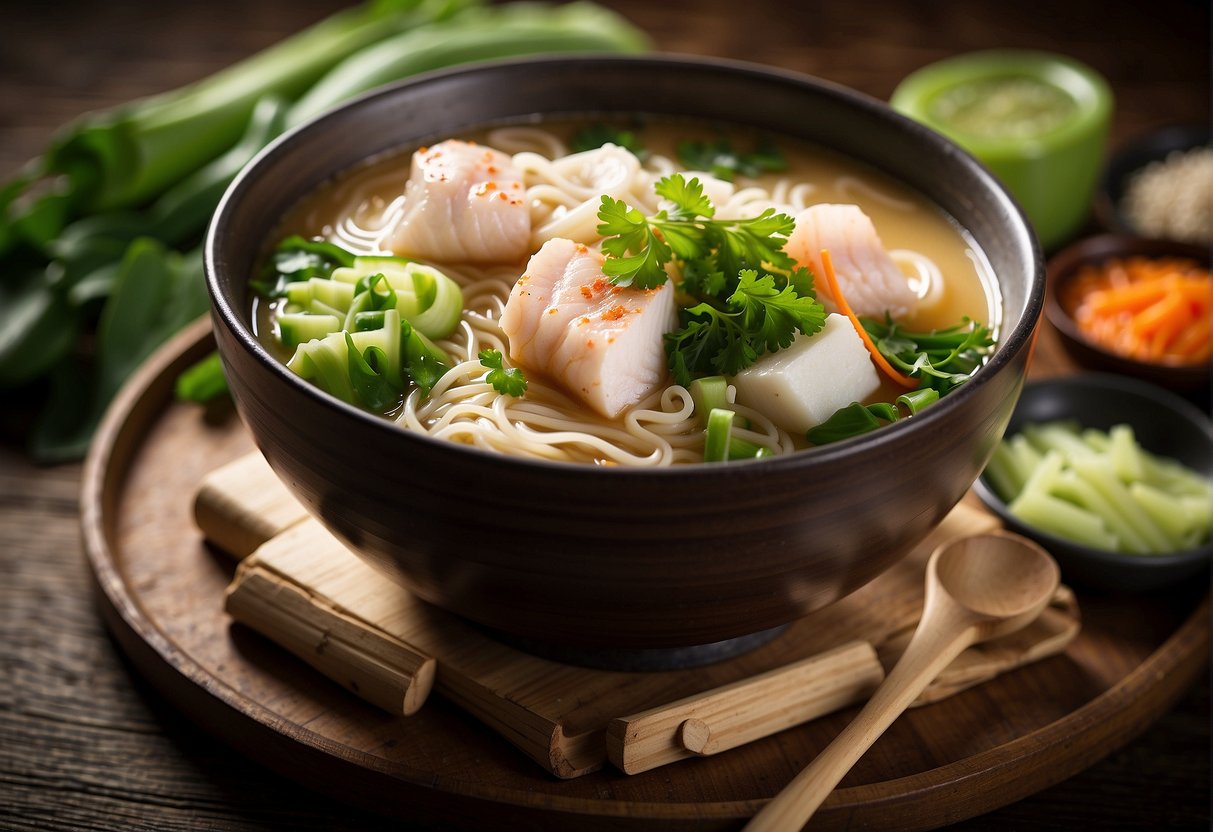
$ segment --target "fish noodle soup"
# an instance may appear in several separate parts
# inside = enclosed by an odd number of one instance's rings
[[[668,120],[503,126],[393,153],[338,176],[293,207],[269,243],[267,274],[252,303],[256,335],[263,345],[304,378],[411,431],[510,455],[596,465],[647,466],[726,461],[794,453],[910,418],[966,380],[994,349],[1002,303],[987,258],[964,229],[923,196],[855,161],[791,138]]]

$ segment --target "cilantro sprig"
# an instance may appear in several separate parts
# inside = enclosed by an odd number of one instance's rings
[[[478,355],[481,364],[489,370],[486,376],[486,380],[498,393],[515,397],[523,396],[529,384],[521,368],[503,368],[503,354],[497,349],[487,348],[480,351]]]
[[[688,300],[679,311],[680,329],[665,336],[669,366],[677,383],[687,385],[695,375],[716,374],[733,375],[754,363],[761,354],[788,347],[798,332],[811,335],[823,327],[826,311],[816,299],[811,273],[797,265],[782,248],[794,227],[793,218],[769,208],[753,218],[719,219],[699,180],[674,173],[656,183],[655,190],[669,205],[650,217],[611,196],[603,196],[599,213],[605,274],[617,285],[649,289],[666,283],[672,263],[681,295]]]

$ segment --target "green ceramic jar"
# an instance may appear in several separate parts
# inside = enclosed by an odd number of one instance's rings
[[[1026,212],[1045,250],[1065,242],[1086,220],[1101,166],[1114,100],[1106,81],[1090,67],[1060,55],[1033,51],[994,50],[964,54],[926,66],[907,77],[896,89],[890,101],[892,107],[950,138],[982,161],[1008,188]]]

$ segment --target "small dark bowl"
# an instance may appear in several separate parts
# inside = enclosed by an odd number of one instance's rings
[[[1137,138],[1114,152],[1105,165],[1096,188],[1094,207],[1097,220],[1108,230],[1124,234],[1143,235],[1143,230],[1135,227],[1122,211],[1122,203],[1134,174],[1144,169],[1149,163],[1166,159],[1173,151],[1183,151],[1210,145],[1210,125],[1200,125],[1178,125],[1166,127]]]
[[[1097,264],[1112,258],[1140,256],[1153,258],[1180,257],[1191,259],[1207,268],[1210,264],[1210,251],[1200,246],[1120,234],[1106,234],[1083,239],[1067,247],[1049,259],[1047,266],[1048,275],[1045,302],[1045,316],[1058,332],[1063,345],[1074,360],[1088,369],[1119,373],[1141,379],[1199,399],[1210,387],[1211,368],[1208,363],[1184,364],[1166,364],[1140,361],[1117,354],[1086,339],[1060,300],[1068,282],[1075,277],[1083,266]]]
[[[369,95],[283,137],[248,166],[225,196],[208,235],[205,258],[218,346],[239,411],[268,461],[293,492],[337,537],[427,601],[500,632],[533,642],[595,648],[661,649],[726,641],[777,627],[849,594],[904,557],[963,497],[988,460],[1015,405],[1043,301],[1043,264],[1038,245],[1015,203],[985,169],[955,145],[870,98],[803,75],[723,61],[666,57],[604,58],[520,60],[446,72]],[[418,435],[342,403],[296,377],[257,342],[250,321],[248,279],[286,208],[336,173],[386,151],[451,136],[495,122],[581,115],[634,115],[640,88],[647,112],[747,125],[800,138],[846,153],[918,189],[968,229],[988,257],[1004,298],[1000,349],[969,383],[919,416],[860,438],[798,454],[741,464],[681,466],[657,470],[576,466],[506,457]]]
[[[1187,401],[1157,386],[1133,379],[1107,374],[1094,373],[1029,383],[1024,389],[1005,435],[1014,436],[1026,424],[1071,418],[1086,427],[1106,430],[1122,422],[1132,427],[1139,443],[1151,453],[1172,458],[1213,480],[1213,427],[1208,418]],[[1213,555],[1213,541],[1196,548],[1166,555],[1134,556],[1104,551],[1068,541],[1029,526],[1012,515],[983,475],[973,486],[978,498],[1011,529],[1036,540],[1058,560],[1065,581],[1087,588],[1118,593],[1145,592],[1172,585],[1205,572]]]

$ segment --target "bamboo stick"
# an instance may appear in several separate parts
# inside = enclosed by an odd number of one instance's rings
[[[195,522],[209,541],[237,559],[246,557],[271,538],[307,517],[307,511],[282,484],[259,452],[253,452],[213,471],[201,483],[195,495],[194,506]]]
[[[329,677],[368,701],[392,713],[411,715],[421,707],[433,687],[436,661],[377,629],[334,609],[319,598],[269,570],[260,567],[254,555],[242,565],[226,596],[225,609],[235,619],[263,633],[272,633],[275,641]]]
[[[710,755],[736,747],[866,699],[885,676],[873,646],[860,640],[758,675],[637,714],[612,720],[607,729],[607,754],[612,763],[626,773],[633,774],[694,755]]]

